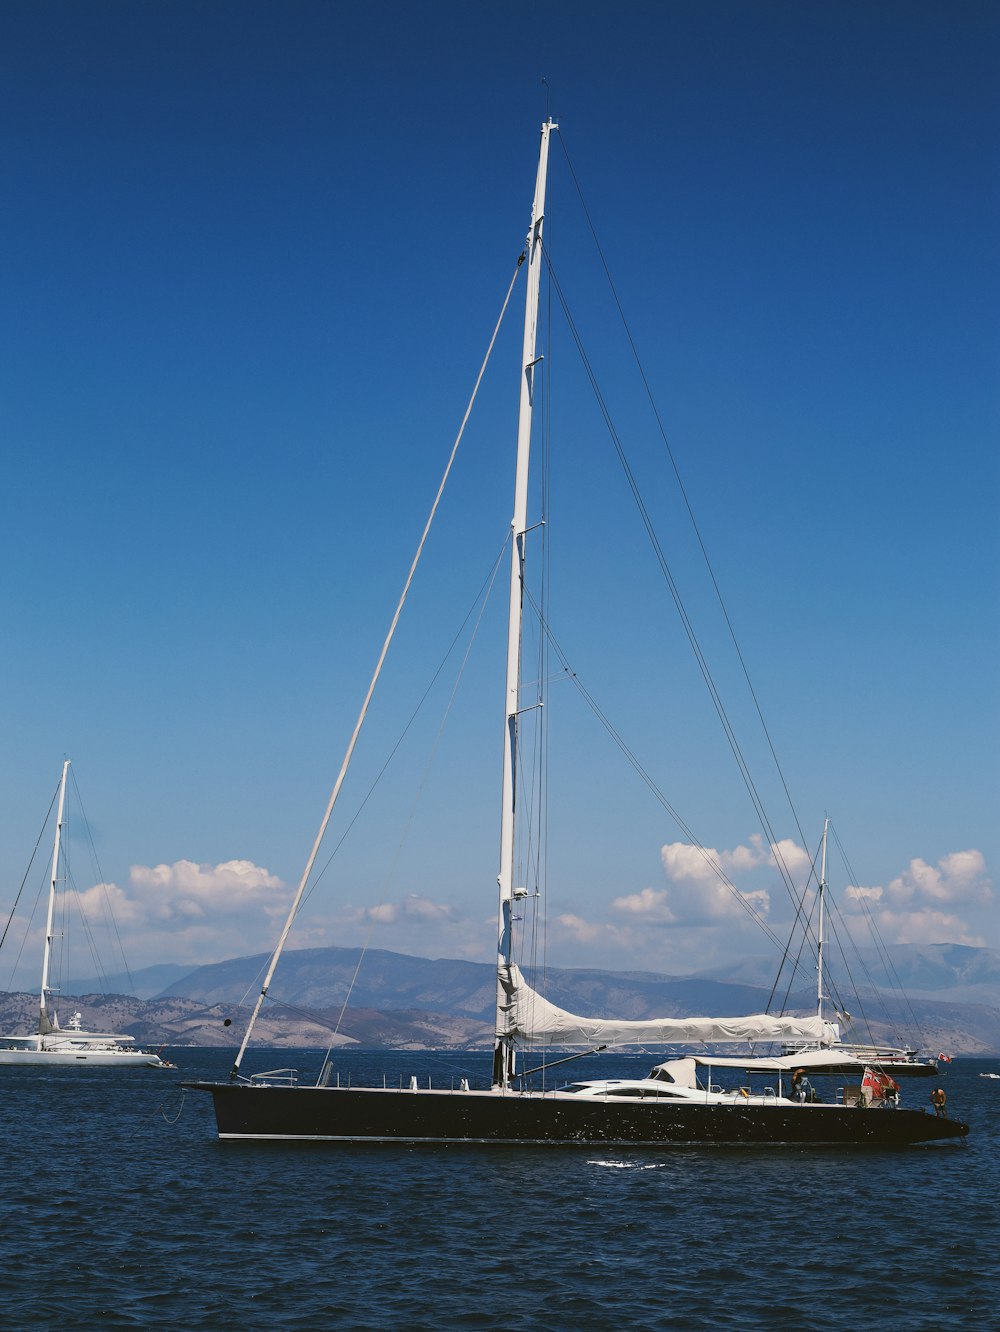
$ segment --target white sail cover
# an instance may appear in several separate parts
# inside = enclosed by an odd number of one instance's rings
[[[767,1014],[720,1018],[701,1017],[624,1020],[581,1017],[567,1012],[546,1000],[529,986],[516,965],[500,966],[498,974],[505,997],[498,1014],[498,1036],[510,1039],[521,1045],[602,1045],[640,1043],[700,1043],[804,1040],[828,1045],[839,1037],[836,1028],[816,1017],[778,1017]]]

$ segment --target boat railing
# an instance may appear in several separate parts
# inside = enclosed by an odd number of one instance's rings
[[[859,1060],[869,1059],[880,1061],[893,1060],[903,1062],[915,1061],[919,1052],[913,1048],[895,1047],[841,1041],[823,1049],[831,1056],[838,1053],[849,1055]],[[800,1041],[783,1044],[782,1049],[783,1054],[789,1056],[814,1052],[821,1048],[813,1042]]]
[[[248,1080],[252,1084],[260,1084],[294,1086],[298,1084],[298,1070],[293,1068],[284,1068],[252,1074]]]

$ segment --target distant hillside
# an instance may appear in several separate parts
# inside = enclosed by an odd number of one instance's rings
[[[419,1049],[486,1049],[492,1044],[492,1024],[437,1014],[349,1009],[341,1021],[340,1010],[300,1013],[276,1005],[265,1008],[257,1027],[255,1044],[261,1047],[320,1047],[356,1045],[366,1048]],[[84,1028],[131,1035],[139,1046],[149,1049],[190,1046],[235,1048],[244,1032],[250,1010],[224,1005],[207,1006],[183,997],[143,1001],[126,995],[62,997],[58,1008],[64,1027],[75,1010],[81,1013]],[[0,1031],[5,1035],[26,1035],[37,1029],[38,996],[30,993],[0,993]]]
[[[426,1010],[492,1022],[497,988],[493,964],[413,957],[383,950],[368,950],[358,976],[359,949],[331,948],[287,950],[270,994],[297,1007],[331,1009],[342,1005],[350,992],[351,1006],[384,1010]],[[727,983],[710,978],[672,978],[651,973],[549,968],[545,974],[545,994],[556,1004],[587,1015],[613,1014],[625,1018],[759,1011],[767,1002],[767,988]],[[268,956],[263,954],[200,967],[172,984],[161,997],[184,996],[209,1004],[236,1004],[259,989]]]
[[[352,1007],[392,1010],[427,1010],[492,1021],[496,987],[495,968],[485,963],[426,959],[373,949],[366,951],[364,964],[355,982],[360,950],[332,947],[315,949],[286,950],[271,993],[285,1002],[311,1008],[334,1008],[342,1005],[350,992]],[[175,981],[163,991],[163,997],[182,995],[206,1003],[236,1003],[259,991],[268,959],[267,953],[203,966]]]
[[[101,977],[76,978],[65,982],[62,988],[69,994],[116,993],[133,995],[139,998],[152,998],[163,992],[177,981],[191,973],[193,966],[163,963],[131,971],[116,973]]]
[[[934,945],[892,945],[885,950],[885,960],[872,949],[861,950],[859,959],[849,954],[847,961],[858,984],[866,984],[869,976],[877,988],[889,989],[894,978],[910,998],[925,997],[951,1002],[970,1002],[1000,1007],[1000,951],[955,944]],[[722,981],[755,985],[769,985],[774,971],[773,961],[750,957],[712,969],[705,974]],[[828,949],[829,964],[834,978],[843,985],[844,965],[833,946]]]
[[[492,964],[412,957],[383,950],[368,950],[356,980],[359,949],[324,948],[287,951],[265,1008],[256,1043],[274,1046],[319,1046],[348,1043],[387,1048],[483,1048],[491,1045],[496,974]],[[857,1038],[918,1045],[927,1053],[1000,1054],[1000,956],[990,950],[943,946],[892,949],[892,968],[908,988],[908,1004],[865,987],[853,1031]],[[58,1004],[64,1023],[77,1007],[87,1026],[129,1034],[145,1044],[233,1046],[241,1038],[249,1010],[259,990],[267,957],[263,954],[189,969],[164,964],[133,973],[132,979],[147,997],[97,994],[95,984],[66,986]],[[547,969],[543,990],[554,1003],[582,1015],[639,1018],[655,1016],[738,1015],[764,1010],[770,997],[771,974],[752,958],[711,975],[682,977],[591,969]],[[0,1033],[27,1034],[37,1018],[37,995],[0,995]],[[814,992],[804,989],[790,997],[787,1007],[797,1012],[813,1012]],[[158,979],[168,982],[160,991],[148,992]]]
[[[387,1019],[420,1012],[439,1023],[448,1019],[470,1020],[490,1029],[495,999],[495,973],[492,964],[418,958],[380,950],[369,950],[355,982],[359,953],[357,949],[327,948],[287,951],[269,997],[311,1012],[338,1014],[350,990],[349,1014],[357,1010],[382,1013]],[[712,977],[668,977],[653,973],[548,968],[543,989],[552,1002],[582,1015],[639,1018],[652,1016],[737,1015],[764,1010],[770,996],[770,984],[741,983]],[[895,998],[879,999],[870,990],[863,1003],[868,1025],[858,1036],[892,1042],[914,1040],[930,1052],[990,1053],[1000,1050],[1000,1004],[953,1000],[953,992],[942,988],[931,998],[911,996],[907,1005]],[[260,955],[200,967],[172,985],[161,998],[184,996],[207,1005],[239,1005],[258,991],[267,957]],[[791,995],[788,1007],[801,1012],[811,1012],[815,1001],[810,991]],[[988,974],[988,958],[980,970]]]

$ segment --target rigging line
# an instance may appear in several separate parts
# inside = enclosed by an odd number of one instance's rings
[[[755,689],[712,564],[663,422],[605,256],[568,151],[564,134],[559,134],[560,142],[589,228],[602,265],[641,379],[706,567],[750,695],[758,717],[802,845],[806,846],[806,838]],[[808,882],[802,889],[789,936],[788,951],[803,911]],[[793,901],[796,897],[789,877],[786,882]],[[769,1002],[770,1006],[778,980],[776,976]]]
[[[20,885],[0,938],[0,949],[2,949],[10,928],[41,843],[44,836],[54,807],[58,796],[59,784],[58,782],[44,820]]]
[[[392,861],[383,879],[383,894],[387,888],[393,876],[424,790],[464,675],[465,670],[479,631],[507,543],[506,539],[494,566],[484,594],[481,588],[476,601],[482,600],[480,611],[445,709],[408,817],[399,839]],[[358,957],[356,966],[334,1030],[334,1035],[338,1034],[375,927],[376,919],[371,915],[365,940]],[[325,1059],[330,1059],[334,1046],[330,1046]],[[463,630],[471,614],[471,609],[463,622]],[[443,666],[444,662],[435,675],[435,681]]]
[[[792,987],[800,970],[805,970],[802,958],[812,927],[812,911],[818,903],[818,895],[805,922],[805,926],[800,937],[799,946],[792,963],[791,973],[787,982],[781,1005],[781,1011],[785,1012],[789,1005]],[[776,993],[778,984],[786,961],[791,957],[791,946],[794,935],[790,936],[770,992],[766,1011],[768,1011]],[[820,854],[822,844],[821,842],[812,860],[806,888],[815,876],[816,864]]]
[[[899,1045],[904,1043],[899,1028],[898,1017],[892,1012],[878,986],[846,922],[844,922],[846,933],[856,959],[864,976],[872,990],[872,1001],[893,1031],[893,1038]],[[862,1016],[872,1044],[877,1043],[871,1028],[871,1023],[859,994],[858,1004],[862,1009]],[[844,964],[850,976],[850,969],[839,933],[836,937]],[[870,929],[873,924],[866,904],[862,901],[862,912],[868,920]],[[919,1033],[919,1025],[913,1016],[914,1025]]]
[[[858,993],[858,987],[852,975],[845,948],[840,933],[837,929],[837,920],[841,921],[843,929],[855,957],[865,978],[876,995],[880,989],[861,952],[848,923],[844,917],[837,901],[828,901],[831,928],[834,933],[840,955],[855,993]],[[862,899],[862,913],[867,914],[866,905]]]
[[[850,964],[844,944],[836,924],[837,919],[840,914],[836,903],[832,903],[830,915],[831,928],[840,958],[855,996],[855,1004],[859,1011],[860,1021],[867,1033],[869,1042],[874,1048],[879,1044],[872,1026],[873,1020],[869,1014],[859,988],[853,977]],[[857,946],[849,930],[845,930],[855,956],[861,964],[863,971],[866,969]],[[877,987],[874,995],[877,999]]]
[[[836,902],[827,898],[828,912],[828,921],[832,938],[835,942],[849,982],[854,988],[854,994],[858,993],[846,958],[844,945],[837,923],[839,919],[849,940],[853,944],[851,932]],[[832,977],[829,982],[830,996],[836,1011],[847,1012],[848,1006],[844,998],[844,993],[836,979]],[[859,996],[856,1000],[852,998],[852,1003],[862,1004]],[[829,969],[825,969],[824,974],[825,980],[829,975]]]
[[[106,921],[110,921],[109,934],[113,934],[128,982],[130,991],[134,991],[134,984],[127,958],[125,953],[103,871],[94,840],[91,826],[88,819],[75,773],[75,768],[70,768],[70,775],[86,833],[90,851],[97,873],[98,881],[104,888],[102,899]]]
[[[487,577],[481,585],[468,611],[396,742],[341,836],[303,898],[303,903],[309,900],[330,866],[367,804],[410,730],[460,639],[480,600],[482,604],[466,657],[476,636],[508,543],[513,537],[509,530]],[[460,672],[464,671],[465,659]]]
[[[817,884],[817,893],[804,920],[798,949],[792,963],[792,968],[786,984],[780,1011],[785,1012],[789,1007],[793,986],[797,980],[807,973],[803,957],[807,944],[811,944],[818,961],[818,938],[813,925],[813,911],[818,908],[818,887],[819,877],[815,870],[821,853],[821,841],[812,860],[803,895],[804,900],[810,884],[815,880]],[[773,1002],[785,963],[791,956],[791,945],[796,933],[796,925],[794,921],[786,949],[769,995],[767,1011]],[[830,997],[836,1009],[841,1010],[846,1009],[837,985],[826,969],[823,976],[824,986],[830,990]]]
[[[268,968],[267,974],[230,1073],[230,1080],[235,1080],[256,1021],[302,899],[341,789],[384,664],[427,540],[497,337],[520,269],[526,256],[526,251],[521,251],[490,341],[422,534],[346,751],[292,904]]]
[[[909,1019],[921,1045],[926,1044],[926,1040],[921,1023],[914,1010],[907,994],[903,989],[887,947],[883,945],[879,935],[877,923],[869,904],[862,900],[862,909],[876,942],[876,947],[890,982],[894,983],[895,993],[894,997],[900,1009],[905,1008],[909,1014]],[[892,1023],[897,1034],[897,1040],[902,1044],[905,1040],[899,1029],[899,1008],[895,1014],[886,1001],[885,1008],[887,1017]]]
[[[64,927],[68,938],[69,934],[71,906],[75,904],[90,953],[97,981],[102,993],[107,994],[111,988],[98,950],[94,924],[89,918],[84,907],[83,896],[78,886],[75,875],[70,865],[68,835],[64,842],[66,872],[64,902]],[[72,780],[81,818],[88,833],[93,867],[96,862],[96,854],[75,776],[75,772],[72,767],[68,772]],[[66,951],[66,966],[68,971],[70,961],[68,945]],[[68,981],[69,976],[61,976],[61,980]],[[67,814],[67,830],[69,825],[69,818]],[[98,868],[99,878],[103,878]]]
[[[551,511],[552,479],[554,358],[553,354],[552,283],[546,281],[545,372],[541,380],[544,393],[544,428],[542,458],[542,498],[541,560],[542,582],[540,590],[541,604],[546,621],[551,600],[552,544],[548,537],[548,522]],[[548,707],[544,707],[539,718],[541,729],[539,810],[540,872],[539,894],[532,914],[533,964],[538,964],[539,946],[541,951],[541,969],[534,965],[533,972],[547,987],[548,912],[547,908],[549,833],[548,824],[550,728]],[[549,692],[549,647],[547,637],[543,634],[539,639],[540,691],[542,700],[547,703]],[[543,253],[554,252],[561,240],[558,220],[561,214],[555,213],[555,226],[551,220]],[[554,200],[559,183],[557,175],[553,175],[550,188],[550,198]]]
[[[84,936],[87,942],[95,971],[98,985],[102,987],[102,993],[107,994],[110,988],[98,952],[93,927],[84,910],[82,896],[74,878],[67,872],[66,889],[65,893],[66,905],[64,915],[64,924],[68,936],[70,919],[70,899],[75,903],[82,927]],[[69,951],[67,947],[67,971],[69,966]],[[69,976],[61,976],[61,980],[67,981]]]
[[[268,999],[271,1008],[282,1008],[299,1016],[313,1022],[318,1026],[336,1034],[337,1030],[330,1021],[313,1011],[299,1007],[288,1001],[268,995]]]
[[[738,901],[775,946],[782,947],[782,941],[727,875],[719,863],[699,840],[658,786],[570,665],[551,628],[546,622],[542,627],[567,675],[626,759],[657,801],[670,815],[713,872],[733,893]],[[536,614],[539,610],[527,589],[526,594]]]
[[[55,927],[58,922],[57,940],[53,940],[53,953],[54,957],[52,971],[57,979],[56,987],[61,994],[66,978],[69,926],[70,845],[69,830],[70,816],[67,808],[64,816],[63,833],[60,846],[64,874],[61,882],[55,869],[52,876],[63,885],[61,892],[57,886],[57,917],[53,923]]]
[[[819,940],[813,927],[812,906],[806,914],[805,905],[809,887],[815,880],[817,887],[816,904],[818,900],[819,878],[816,868],[821,852],[821,841],[812,860],[809,873],[803,887],[801,899],[794,916],[782,961],[772,985],[768,1000],[768,1011],[777,991],[785,961],[791,955],[793,939],[798,931],[801,918],[802,922],[801,940],[791,974],[788,980],[782,1005],[782,1012],[787,1006],[796,975],[801,969],[799,965],[805,948],[808,943],[814,951],[819,966]],[[824,976],[825,982],[829,984],[835,1005],[841,1009],[845,1008],[835,982]]]
[[[846,974],[848,983],[854,996],[852,1003],[858,1010],[858,1017],[868,1035],[871,1046],[877,1046],[877,1042],[870,1018],[858,985],[855,979],[841,933],[837,926],[838,919],[844,923],[844,933],[854,953],[876,994],[877,990],[864,962],[857,944],[843,917],[836,899],[828,899],[829,914],[828,918],[833,940]],[[838,992],[836,1001],[841,1011],[847,1014],[847,1008]]]
[[[511,535],[508,528],[504,541],[488,575],[478,590],[464,618],[397,740],[341,836],[303,898],[303,905],[309,900],[323,878],[379,784],[428,698],[480,601],[483,602],[473,636],[476,635]],[[236,1007],[241,1009],[250,992],[256,985],[266,966],[266,959],[249,985]]]
[[[35,901],[28,919],[29,926],[39,908],[43,896],[47,897],[49,889],[44,877],[38,887],[36,894]],[[14,975],[19,968],[28,937],[27,928],[21,939],[10,974],[12,984]]]
[[[829,921],[840,958],[855,997],[854,1005],[859,1011],[859,1017],[873,1046],[878,1044],[872,1025],[872,1020],[862,998],[860,989],[853,975],[851,965],[841,932],[837,927],[837,920],[841,922],[854,957],[872,990],[875,999],[879,998],[879,988],[835,899],[829,901],[830,914]],[[862,913],[869,918],[869,925],[878,950],[879,939],[877,928],[872,920],[865,901],[861,899]],[[901,1043],[897,1023],[883,1001],[882,1009],[889,1025],[893,1027],[897,1043]],[[850,876],[855,879],[835,828],[831,823],[835,840]],[[921,1026],[910,1008],[911,1018],[918,1033]],[[836,1000],[839,1007],[846,1012],[846,1008],[838,993]],[[908,1001],[900,988],[903,1001],[909,1007]]]
[[[805,836],[757,695],[718,582],[674,453],[627,320],[602,247],[588,209],[565,142],[565,134],[561,131],[558,137],[588,225],[603,267],[659,431],[721,610],[752,700],[759,719],[802,844],[805,845]]]
[[[254,976],[249,982],[242,995],[234,1006],[234,1011],[239,1011],[243,1009],[250,994],[258,985],[261,977],[264,973],[269,959],[267,954],[263,954],[263,959]]]
[[[547,677],[547,640],[533,618],[522,624],[522,659],[529,655],[535,664],[534,703],[531,707],[530,752],[525,733],[526,714],[516,720],[518,738],[515,750],[518,767],[517,789],[525,794],[517,802],[526,813],[521,822],[526,835],[518,840],[519,871],[517,881],[524,885],[527,895],[520,900],[521,919],[530,919],[530,928],[523,928],[514,934],[518,965],[527,966],[536,981],[540,922],[544,929],[544,912],[539,909],[545,849],[545,806],[547,711],[545,704]],[[550,548],[547,533],[551,468],[551,376],[546,373],[539,382],[539,392],[544,393],[541,416],[543,431],[541,458],[541,512],[538,526],[541,549],[538,564],[540,575],[539,595],[544,603],[548,599]],[[552,285],[549,279],[546,290],[546,359],[551,351],[551,317]],[[524,639],[534,638],[529,652],[525,651]],[[521,576],[522,595],[530,596]],[[519,693],[523,686],[523,677],[519,682]]]
[[[769,842],[771,852],[792,904],[801,910],[802,896],[796,890],[779,845],[722,700],[686,609],[630,464],[577,329],[551,263],[551,258],[546,256],[552,281],[597,401],[653,551],[672,597],[683,627],[756,813]]]
[[[818,963],[818,941],[813,933],[811,915],[806,913],[805,904],[809,886],[815,877],[815,857],[809,874],[798,899],[792,898],[795,911],[785,947],[785,956],[790,955],[792,942],[802,920],[802,942],[799,953],[810,938],[815,949]],[[781,967],[774,979],[768,1000],[768,1008],[773,1001],[780,979]],[[794,973],[789,982],[789,987],[794,977]]]
[[[333,1036],[338,1035],[364,959],[367,952],[375,925],[375,918],[373,914],[369,919],[368,930],[357,960],[352,977],[335,1025],[331,1030]],[[332,1056],[335,1047],[332,1043],[327,1049],[321,1068],[321,1073]]]
[[[876,954],[885,969],[886,975],[891,982],[890,966],[886,952],[879,937],[874,917],[866,900],[860,898],[861,913],[871,933]],[[866,978],[873,988],[878,989],[878,985],[871,969],[865,961],[858,945],[851,935],[858,959]]]
[[[877,948],[882,956],[887,973],[894,982],[899,994],[910,1014],[911,1021],[923,1040],[922,1026],[914,1011],[883,939],[877,923],[866,899],[861,897],[862,908],[869,920],[869,925]],[[859,880],[853,870],[836,828],[833,827],[834,838],[852,883],[858,884]]]
[[[535,645],[535,657],[538,674],[536,682],[536,704],[532,706],[531,751],[529,761],[525,762],[528,743],[521,743],[522,725],[518,719],[518,742],[516,749],[519,775],[517,789],[526,792],[523,804],[528,816],[526,820],[527,836],[519,850],[520,862],[519,878],[524,885],[531,883],[537,893],[540,876],[543,825],[541,807],[544,777],[544,726],[546,711],[544,706],[545,674],[544,660],[545,636],[539,632]],[[536,941],[534,934],[525,938],[526,932],[519,930],[517,940],[522,962],[531,957],[533,966]],[[534,625],[530,621],[526,629],[534,633]],[[530,817],[533,812],[536,816],[535,821]]]
[[[756,813],[768,839],[775,862],[792,902],[796,903],[797,895],[779,845],[755,785],[719,692],[659,540],[620,439],[600,390],[567,305],[563,300],[563,308],[609,432],[644,527],[677,610],[687,637]],[[556,291],[560,291],[558,281],[553,274]]]
[[[475,638],[511,535],[509,530],[488,575],[478,590],[462,622],[396,742],[327,860],[313,881],[303,899],[303,904],[308,901],[332,863],[347,837],[369,801],[420,712],[462,635],[477,606],[482,601],[482,605],[473,636]],[[265,969],[267,958],[235,1007],[242,1008],[250,992],[254,989]],[[369,942],[374,922],[369,927],[369,932],[362,950],[362,958]],[[353,979],[347,997],[354,985]],[[471,649],[471,641],[465,657]]]
[[[535,981],[538,977],[539,932],[544,931],[545,913],[540,908],[540,899],[545,883],[545,862],[547,843],[546,804],[546,764],[547,708],[539,707],[535,713],[533,735],[532,789],[526,802],[535,815],[534,820],[528,819],[528,845],[523,855],[526,867],[522,882],[533,890],[521,901],[523,917],[530,915],[530,930],[523,929],[517,933],[521,947],[522,963],[526,962]],[[545,636],[540,636],[540,648]]]

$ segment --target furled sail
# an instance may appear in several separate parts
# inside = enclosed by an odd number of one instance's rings
[[[499,979],[504,992],[504,1001],[499,1010],[497,1035],[523,1045],[599,1045],[603,1044],[751,1042],[801,1040],[829,1045],[839,1038],[837,1028],[817,1017],[778,1017],[767,1014],[721,1018],[702,1017],[625,1020],[580,1017],[557,1007],[531,988],[516,965],[499,967]]]

